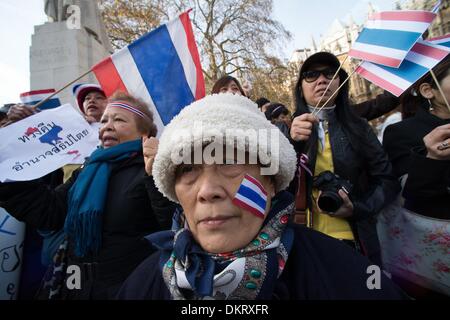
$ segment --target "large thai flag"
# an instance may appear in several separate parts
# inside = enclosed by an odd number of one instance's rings
[[[189,16],[189,12],[185,12],[175,19],[145,35],[126,47],[94,66],[93,70],[99,82],[108,97],[118,90],[124,91],[144,100],[150,107],[154,115],[154,121],[158,128],[158,135],[160,135],[164,127],[181,109],[194,101],[204,97],[205,93],[204,82],[200,60]]]
[[[399,97],[404,92],[442,60],[450,53],[450,48],[434,44],[422,40],[418,40],[399,68],[395,68],[374,64],[369,62],[365,62],[358,68],[356,72],[368,80]]]
[[[391,67],[399,67],[403,60],[414,45],[421,37],[437,14],[426,11],[387,11],[374,14],[369,19],[367,24],[358,37],[349,52],[349,56],[359,59]]]
[[[42,90],[37,90],[26,92],[20,94],[20,99],[21,103],[32,106],[38,103],[54,93],[55,93],[55,89],[44,89]],[[55,95],[50,99],[45,102],[39,106],[39,109],[42,110],[55,108],[61,106],[61,103],[58,97]]]
[[[237,206],[241,207],[250,212],[263,219],[265,215],[266,206],[267,202],[267,193],[264,188],[257,179],[247,174],[246,174],[232,202]]]
[[[440,37],[431,38],[426,41],[428,41],[434,44],[441,45],[441,46],[450,47],[450,34],[445,35]]]

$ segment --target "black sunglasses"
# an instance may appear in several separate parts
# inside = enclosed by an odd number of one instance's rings
[[[338,69],[330,68],[326,68],[328,69],[318,70],[314,70],[303,72],[302,76],[305,81],[309,83],[316,81],[320,76],[321,74],[325,76],[326,79],[331,80],[332,80],[337,70]]]

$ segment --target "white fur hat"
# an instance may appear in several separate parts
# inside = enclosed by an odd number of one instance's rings
[[[155,183],[162,194],[172,201],[179,202],[175,193],[175,176],[178,165],[190,158],[193,149],[195,159],[196,146],[200,147],[200,153],[207,142],[211,145],[215,144],[223,150],[223,146],[229,147],[233,150],[248,152],[249,159],[256,159],[268,167],[261,168],[267,171],[261,174],[273,175],[275,179],[275,193],[285,189],[293,178],[296,168],[296,154],[291,144],[278,128],[269,122],[264,115],[252,101],[245,97],[232,94],[214,94],[197,101],[186,107],[166,126],[161,136],[158,149],[153,166],[153,175]],[[183,159],[183,154],[187,149],[189,157]],[[240,145],[239,141],[244,141]]]

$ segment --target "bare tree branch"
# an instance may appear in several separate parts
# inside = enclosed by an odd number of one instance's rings
[[[123,0],[100,0],[100,6],[105,24],[110,38],[115,49],[121,48],[180,13],[190,8],[194,9],[191,17],[198,46],[206,82],[209,87],[221,76],[227,74],[237,74],[241,79],[253,82],[254,94],[263,94],[270,98],[282,99],[289,104],[290,88],[288,82],[295,78],[295,72],[281,59],[274,57],[273,52],[280,52],[285,42],[291,38],[291,34],[286,30],[281,23],[273,19],[273,0]]]

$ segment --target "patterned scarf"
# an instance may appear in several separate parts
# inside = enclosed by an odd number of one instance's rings
[[[75,246],[75,255],[79,257],[83,257],[89,252],[97,252],[101,246],[102,227],[101,223],[108,187],[109,179],[111,171],[110,163],[116,163],[128,158],[133,154],[142,150],[142,143],[140,139],[123,143],[107,149],[99,148],[93,153],[68,193],[68,212],[65,223],[65,231],[74,242]]]
[[[272,207],[259,233],[246,247],[233,252],[221,254],[211,254],[204,251],[195,241],[186,224],[182,224],[183,213],[179,211],[174,215],[174,223],[171,231],[158,232],[147,237],[150,242],[161,251],[160,265],[165,283],[169,289],[173,299],[227,299],[231,300],[242,299],[250,300],[259,299],[271,299],[276,280],[281,275],[288,257],[293,241],[293,230],[286,225],[294,208],[292,196],[284,191],[277,194],[272,200]]]

